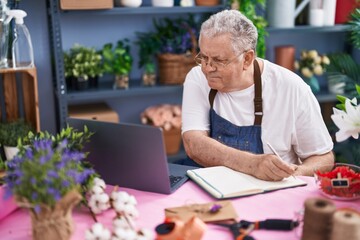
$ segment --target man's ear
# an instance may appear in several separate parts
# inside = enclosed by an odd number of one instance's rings
[[[253,65],[252,64],[255,58],[255,52],[252,50],[250,50],[244,53],[244,66],[243,64],[244,70],[245,70],[249,68],[249,67]]]

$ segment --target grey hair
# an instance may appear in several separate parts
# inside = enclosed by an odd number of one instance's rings
[[[252,22],[245,16],[237,10],[224,10],[211,16],[209,19],[202,23],[200,31],[200,36],[211,37],[219,36],[220,35],[229,33],[231,36],[231,41],[234,51],[239,52],[252,49],[255,51],[258,37],[258,33],[256,28]]]

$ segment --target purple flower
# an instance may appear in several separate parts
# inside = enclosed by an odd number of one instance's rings
[[[48,189],[48,193],[53,196],[53,198],[57,201],[61,199],[61,195],[59,191],[56,189],[52,187],[51,187],[49,188]]]
[[[40,213],[41,209],[40,205],[38,204],[37,203],[34,207],[34,210],[37,214]]]
[[[70,186],[70,182],[67,180],[63,180],[62,182],[62,186],[65,188],[69,187]]]
[[[54,170],[49,170],[47,174],[48,177],[51,178],[58,178],[59,177],[58,173]]]
[[[32,200],[36,200],[38,197],[38,193],[37,192],[33,192],[32,195]]]

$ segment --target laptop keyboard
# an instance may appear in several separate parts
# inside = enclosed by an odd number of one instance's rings
[[[169,176],[170,180],[170,185],[173,186],[177,183],[182,179],[185,177],[183,176],[177,176],[171,175]]]

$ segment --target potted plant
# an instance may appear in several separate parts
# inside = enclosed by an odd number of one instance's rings
[[[103,66],[104,72],[114,74],[115,76],[114,88],[122,88],[127,89],[129,86],[129,73],[131,72],[132,66],[133,58],[130,53],[130,47],[128,39],[118,41],[114,48],[112,43],[108,43],[104,45],[102,50],[103,62]]]
[[[153,23],[155,30],[149,34],[154,42],[150,49],[154,57],[157,57],[159,77],[160,83],[167,84],[181,84],[184,82],[186,74],[196,65],[194,59],[197,52],[197,41],[199,25],[195,20],[193,15],[190,15],[186,18],[181,18],[169,19],[171,18],[154,19]],[[139,42],[141,43],[141,33],[138,33]]]
[[[3,146],[6,158],[8,160],[12,159],[17,153],[19,150],[18,146],[19,147],[24,144],[26,145],[27,144],[26,140],[24,143],[22,140],[30,131],[33,131],[33,127],[22,119],[17,120],[12,122],[0,123],[0,144]]]
[[[139,68],[144,68],[144,73],[143,71],[142,79],[143,85],[148,86],[152,86],[156,84],[156,64],[155,55],[160,47],[155,35],[153,32],[149,32],[145,33],[138,32],[136,33],[137,37],[137,41],[134,43],[137,44],[139,48]]]
[[[102,55],[93,48],[86,47],[79,44],[75,44],[68,52],[64,52],[63,56],[64,58],[65,77],[67,80],[67,84],[70,89],[82,90],[86,89],[90,87],[97,87],[98,83],[98,77],[102,76],[103,72],[101,64],[102,60]]]
[[[353,12],[352,12],[350,16],[352,18],[347,23],[350,27],[350,41],[353,45],[355,48],[360,49],[360,8],[355,8]]]
[[[84,132],[68,127],[55,136],[47,132],[40,132],[35,134],[31,132],[27,135],[28,147],[21,147],[19,152],[12,161],[7,161],[6,167],[5,186],[14,196],[19,205],[28,208],[30,213],[32,225],[32,237],[37,240],[44,239],[59,239],[61,240],[70,239],[73,228],[73,224],[71,213],[74,206],[80,201],[85,199],[85,193],[90,189],[93,184],[93,179],[98,176],[93,169],[87,164],[85,160],[87,153],[83,152],[83,144],[88,141],[92,133],[84,126]]]

